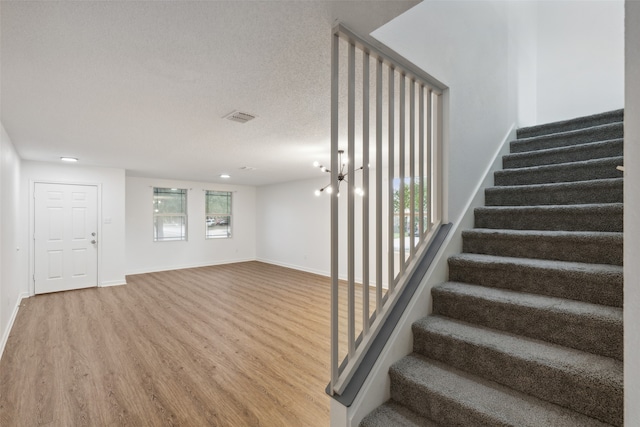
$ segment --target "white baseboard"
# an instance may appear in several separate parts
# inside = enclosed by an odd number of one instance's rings
[[[286,263],[278,261],[261,258],[257,258],[256,261],[262,262],[283,267],[305,272],[322,276],[330,278],[330,272],[328,271],[318,270],[298,265]],[[354,279],[356,284],[362,284],[363,280],[360,275],[356,275]],[[339,274],[339,280],[346,281],[348,280],[347,274]],[[386,281],[383,284],[383,289],[388,289]]]
[[[100,282],[102,283],[98,286],[101,287],[106,287],[117,286],[126,285],[127,283],[125,278],[118,280],[106,281]]]
[[[255,258],[223,260],[214,262],[200,263],[189,264],[170,266],[160,266],[137,269],[127,272],[126,275],[133,275],[151,273],[165,271],[177,270],[193,268],[205,267],[219,265],[230,264],[244,262],[256,261]]]
[[[330,277],[329,272],[309,268],[300,266],[267,259],[263,258],[257,258],[256,261],[274,265],[282,267],[296,270],[318,275],[326,277]]]
[[[11,331],[21,304],[22,300],[29,297],[28,293],[21,293],[18,297],[12,313],[6,328],[3,332],[2,336],[2,340],[0,342],[0,358],[1,360],[6,345]]]

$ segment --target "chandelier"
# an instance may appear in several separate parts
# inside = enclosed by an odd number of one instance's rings
[[[338,160],[339,168],[338,177],[337,192],[337,196],[339,196],[339,192],[340,184],[344,181],[348,184],[347,178],[348,172],[344,172],[349,159],[345,156],[344,161],[343,158],[344,150],[338,150]],[[326,190],[327,194],[332,194],[334,190],[330,182],[326,186],[315,191],[315,195],[320,197],[320,194]],[[313,165],[319,168],[322,172],[326,172],[330,173],[331,171],[316,161]],[[362,196],[364,193],[362,189],[358,187],[355,191],[358,195]],[[362,165],[360,167],[354,170],[354,172],[364,169]]]

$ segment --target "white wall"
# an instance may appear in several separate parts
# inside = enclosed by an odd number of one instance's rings
[[[624,310],[625,338],[624,342],[625,354],[624,378],[625,392],[625,425],[630,426],[640,425],[640,367],[638,355],[640,351],[640,283],[640,240],[640,192],[638,188],[640,181],[640,1],[626,1],[626,41],[625,138],[624,144],[625,156],[625,173],[624,252],[624,274],[625,278],[624,293]]]
[[[425,1],[376,31],[372,35],[450,87],[449,95],[448,152],[447,165],[449,220],[456,221],[461,215],[465,206],[504,135],[516,120],[517,108],[513,94],[516,90],[516,67],[510,59],[509,34],[514,30],[508,25],[510,12],[508,2],[492,1],[457,1],[453,2]]]
[[[258,260],[330,277],[330,196],[325,193],[315,197],[314,191],[327,185],[329,181],[329,174],[319,178],[257,187],[257,210],[259,214],[257,218],[256,253]],[[338,275],[342,279],[347,281],[347,197],[339,197],[339,241],[338,245],[339,257]],[[370,277],[375,277],[376,272],[375,255],[376,236],[374,231],[375,221],[375,169],[370,169],[371,179],[369,190],[370,209],[369,234]],[[356,243],[354,250],[354,280],[362,284],[363,276],[362,260],[364,255],[361,244]],[[362,242],[362,199],[356,195],[354,215],[356,219],[354,235],[356,242]],[[388,256],[387,233],[383,228],[382,238],[384,260]],[[383,223],[386,223],[388,208],[386,197],[382,199]],[[383,287],[386,288],[388,280],[387,265],[383,263]],[[382,184],[383,188],[389,187],[386,170],[383,174]],[[361,179],[361,172],[357,172],[356,183]]]
[[[135,177],[126,176],[126,249],[127,257],[126,268],[127,274],[131,274],[253,260],[256,258],[256,215],[260,215],[256,210],[256,194],[255,187],[214,184],[197,182]],[[189,189],[187,198],[188,228],[188,241],[153,242],[153,187]],[[232,237],[228,239],[205,239],[205,190],[233,191],[232,202]]]
[[[27,295],[26,250],[24,237],[21,232],[23,228],[22,216],[20,210],[20,200],[21,186],[20,179],[21,161],[9,137],[1,123],[0,124],[0,356],[4,348],[21,299]]]
[[[606,0],[604,1],[538,1],[537,99],[537,119],[539,123],[560,120],[622,108],[624,103],[624,0]]]
[[[538,28],[537,24],[538,16],[538,2],[533,0],[520,1],[508,3],[509,19],[509,61],[510,65],[509,78],[516,80],[507,82],[511,95],[509,105],[517,105],[517,127],[529,126],[537,124],[537,67],[538,45]]]
[[[28,235],[32,232],[33,216],[33,210],[32,198],[34,182],[46,182],[92,184],[99,185],[101,189],[100,202],[98,239],[99,243],[98,268],[98,278],[99,286],[125,284],[125,172],[121,169],[92,167],[79,164],[58,164],[42,162],[24,161],[22,171],[22,182],[23,186],[21,211],[26,219],[28,214]],[[33,293],[33,280],[29,274],[29,291]],[[33,269],[32,260],[28,268]]]
[[[324,275],[330,275],[330,218],[329,214],[330,198],[324,194],[320,197],[314,196],[314,190],[324,187],[328,182],[328,175],[322,178],[284,183],[273,185],[257,187],[256,207],[258,214],[256,220],[257,225],[256,236],[256,256],[258,260]]]
[[[471,194],[470,190],[480,177],[498,143],[511,124],[523,126],[586,115],[624,107],[624,0],[580,1],[456,1],[450,2],[426,0],[374,32],[373,36],[449,86],[448,163],[449,220],[456,221]]]

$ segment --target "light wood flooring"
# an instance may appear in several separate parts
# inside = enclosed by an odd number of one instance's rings
[[[330,294],[328,278],[257,262],[243,263],[129,276],[127,286],[89,289],[36,296],[23,301],[0,364],[0,426],[329,426],[329,398],[324,392],[329,376],[329,312]]]

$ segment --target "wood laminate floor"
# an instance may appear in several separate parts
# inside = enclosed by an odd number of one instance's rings
[[[329,426],[329,397],[323,392],[329,377],[329,305],[330,299],[329,278],[257,262],[235,264],[128,276],[128,286],[100,288],[41,295],[23,300],[0,364],[0,426]]]

